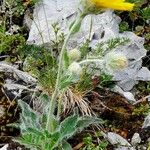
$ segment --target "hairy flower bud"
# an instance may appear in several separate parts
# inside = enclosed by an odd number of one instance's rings
[[[68,69],[71,73],[79,75],[82,73],[82,69],[79,63],[75,62],[73,62],[69,67]]]
[[[81,52],[77,49],[73,49],[68,52],[68,56],[71,61],[75,61],[79,60],[81,56]]]
[[[106,55],[104,59],[105,64],[106,66],[105,65],[106,69],[110,70],[108,69],[111,69],[113,71],[121,70],[126,68],[128,64],[128,61],[125,55],[121,53],[113,52],[111,52],[107,54]]]

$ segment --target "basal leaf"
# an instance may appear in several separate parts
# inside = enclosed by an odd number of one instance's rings
[[[49,141],[50,141],[49,146],[49,150],[53,150],[56,146],[57,147],[61,139],[60,140],[61,135],[60,131],[56,131],[58,132],[53,133]]]
[[[61,121],[60,128],[61,138],[63,139],[67,137],[69,137],[74,134],[75,130],[78,120],[78,115],[73,115],[67,118],[62,122]]]
[[[29,128],[27,127],[29,127],[33,128],[31,127],[39,128],[41,127],[39,121],[40,123],[39,118],[40,120],[40,115],[33,111],[28,104],[21,100],[18,101],[18,102],[22,110],[20,118],[21,118],[21,122],[22,126]]]
[[[85,128],[92,124],[100,124],[101,123],[102,124],[103,123],[102,119],[95,117],[91,116],[93,117],[85,116],[87,117],[83,116],[85,117],[80,117],[77,123],[76,129],[81,131]]]

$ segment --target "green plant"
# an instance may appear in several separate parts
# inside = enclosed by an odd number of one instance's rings
[[[85,146],[79,150],[106,150],[107,146],[108,146],[108,142],[103,140],[98,143],[94,143],[93,141],[93,138],[89,133],[88,136],[83,139],[84,144]],[[99,138],[99,136],[96,137]]]
[[[150,44],[149,40],[150,42],[149,33],[149,24],[150,12],[150,8],[149,1],[147,0],[129,0],[129,2],[134,2],[136,4],[134,10],[135,11],[129,12],[118,12],[120,17],[121,17],[122,21],[120,24],[120,32],[122,32],[126,30],[132,31],[139,36],[141,36],[145,38],[145,47],[148,51],[150,46],[149,42]],[[139,29],[140,26],[140,31],[136,29]]]
[[[127,22],[123,21],[119,24],[119,31],[122,32],[127,31],[129,28],[129,24]]]
[[[34,76],[38,79],[40,85],[42,85],[43,89],[50,93],[53,91],[55,84],[57,72],[58,65],[57,62],[57,58],[52,56],[51,54],[51,50],[47,48],[42,46],[30,45],[25,45],[19,50],[19,54],[22,60],[24,60],[23,69],[23,70],[28,72]]]
[[[0,54],[3,53],[3,54],[7,54],[9,53],[14,54],[19,51],[19,50],[25,43],[25,38],[21,35],[20,34],[10,35],[5,34],[5,28],[2,26],[0,26]]]
[[[46,50],[45,48],[39,47],[33,47],[36,52],[29,54],[26,59],[36,71],[35,70],[35,74],[40,82],[46,89],[47,96],[49,101],[43,109],[43,114],[38,114],[33,111],[25,102],[19,101],[22,111],[20,118],[21,122],[20,129],[21,127],[21,137],[17,141],[22,144],[26,145],[27,147],[32,148],[44,150],[63,149],[72,149],[68,142],[67,144],[67,139],[74,135],[77,131],[82,131],[84,127],[86,127],[94,123],[101,123],[101,119],[98,119],[94,117],[87,117],[89,116],[80,117],[77,112],[66,118],[62,121],[60,121],[60,117],[62,106],[65,108],[69,101],[75,107],[76,103],[79,108],[83,107],[86,115],[91,115],[88,103],[83,96],[87,91],[92,89],[95,85],[92,87],[92,83],[90,79],[94,74],[94,70],[96,70],[96,64],[98,63],[100,67],[98,72],[102,74],[103,81],[107,81],[111,78],[106,75],[112,72],[126,67],[127,58],[121,53],[118,54],[113,51],[113,49],[122,44],[123,44],[129,41],[126,39],[119,39],[119,38],[110,40],[103,44],[107,44],[107,47],[102,52],[100,47],[101,43],[95,54],[91,55],[94,57],[89,57],[88,49],[89,45],[88,40],[85,44],[81,49],[81,58],[71,61],[69,53],[66,49],[70,37],[79,31],[82,21],[87,14],[92,13],[99,13],[99,9],[95,9],[95,4],[93,12],[93,6],[85,5],[87,6],[83,6],[83,10],[79,10],[76,20],[70,25],[69,31],[65,39],[61,35],[61,42],[63,42],[62,46],[59,39],[58,40],[59,28],[57,24],[53,25],[55,36],[55,40],[52,46],[58,50],[58,55],[54,55],[51,49]],[[90,72],[91,73],[83,72],[84,68]],[[102,72],[107,70],[105,76]],[[67,100],[66,104],[62,105],[65,100]],[[78,50],[76,50],[72,53],[78,53]],[[90,64],[95,65],[91,68]],[[36,54],[34,59],[32,55]],[[42,58],[38,58],[39,55]],[[75,59],[77,57],[71,57]],[[130,6],[133,7],[132,3]],[[55,111],[57,107],[57,112]],[[61,50],[59,51],[60,46]],[[82,91],[81,93],[78,91]]]
[[[139,83],[141,84],[137,85],[137,89],[142,93],[146,95],[149,94],[150,90],[150,82],[148,81],[146,82],[141,82]]]
[[[111,50],[117,47],[118,46],[123,45],[129,42],[130,40],[126,38],[114,38],[112,39],[111,39],[107,41],[108,49]]]
[[[51,41],[52,43],[53,50],[57,52],[57,55],[59,53],[63,44],[65,37],[64,38],[64,33],[60,31],[60,28],[58,23],[56,22],[57,23],[53,23],[52,26],[54,32],[55,38],[55,39]]]
[[[149,111],[150,113],[150,108],[148,104],[147,105],[143,105],[141,104],[140,106],[134,109],[132,115],[140,116],[144,116],[143,115],[145,116],[148,115]]]
[[[84,117],[80,117],[77,112],[70,116],[66,118],[61,122],[60,122],[54,115],[51,121],[51,127],[53,128],[53,132],[48,132],[45,128],[46,123],[47,119],[47,115],[48,109],[45,109],[45,113],[44,111],[42,115],[32,110],[29,105],[24,102],[20,100],[19,99],[19,104],[22,110],[22,112],[20,118],[21,123],[17,125],[18,124],[13,124],[16,126],[20,127],[21,131],[21,137],[17,138],[15,141],[19,142],[19,143],[24,145],[28,148],[34,149],[37,150],[51,150],[55,149],[64,150],[72,150],[71,146],[67,141],[67,139],[74,135],[75,133],[80,132],[86,127],[87,127],[92,124],[101,123],[102,123],[102,120],[95,117],[90,117],[86,116]]]
[[[7,9],[9,9],[9,13],[10,11],[12,15],[18,15],[16,16],[20,15],[24,15],[23,14],[27,8],[27,6],[30,6],[28,5],[32,6],[37,2],[40,0],[24,0],[26,1],[22,0],[23,1],[19,0],[6,0],[2,2],[4,3],[4,4]]]

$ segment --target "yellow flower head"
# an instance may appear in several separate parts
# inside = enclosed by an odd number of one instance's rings
[[[129,11],[133,10],[134,5],[133,3],[125,2],[125,0],[81,0],[85,11],[89,13],[91,13],[89,12],[93,13],[97,12],[103,9],[109,9],[120,10]]]
[[[126,0],[90,0],[92,4],[93,3],[96,7],[101,8],[108,8],[116,10],[126,10],[130,11],[133,10],[134,4],[126,2],[124,1]]]

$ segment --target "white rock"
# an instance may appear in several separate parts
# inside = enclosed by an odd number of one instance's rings
[[[149,115],[145,118],[142,128],[145,128],[150,127],[150,112]]]
[[[54,32],[51,25],[53,25],[51,24],[57,22],[60,24],[61,28],[61,30],[65,32],[67,28],[66,28],[69,24],[68,25],[68,20],[71,19],[70,16],[74,15],[77,9],[78,2],[77,1],[79,0],[62,0],[64,1],[56,0],[42,0],[44,1],[40,1],[35,7],[33,16],[34,20],[32,23],[32,24],[28,40],[29,43],[34,43],[38,45],[51,42],[50,41],[50,40],[54,39]]]
[[[112,91],[118,93],[124,97],[131,103],[136,102],[136,101],[133,94],[130,92],[124,92],[120,87],[116,85],[117,86],[113,86],[115,87],[111,89]]]
[[[124,92],[123,95],[126,99],[132,102],[136,102],[136,101],[133,94],[130,92]]]
[[[132,136],[131,142],[134,146],[140,143],[141,141],[141,139],[139,133],[134,133],[133,138]]]
[[[111,132],[108,132],[107,135],[107,139],[111,144],[116,146],[115,150],[135,150],[129,142],[125,139],[119,135],[115,133]]]
[[[19,78],[25,82],[29,84],[33,84],[37,82],[38,81],[26,72],[21,71],[17,69],[13,66],[10,64],[8,64],[4,62],[0,62],[0,72],[8,73],[12,73],[15,77],[15,75]]]
[[[7,144],[1,148],[0,149],[1,150],[7,150],[8,146],[8,144]]]

